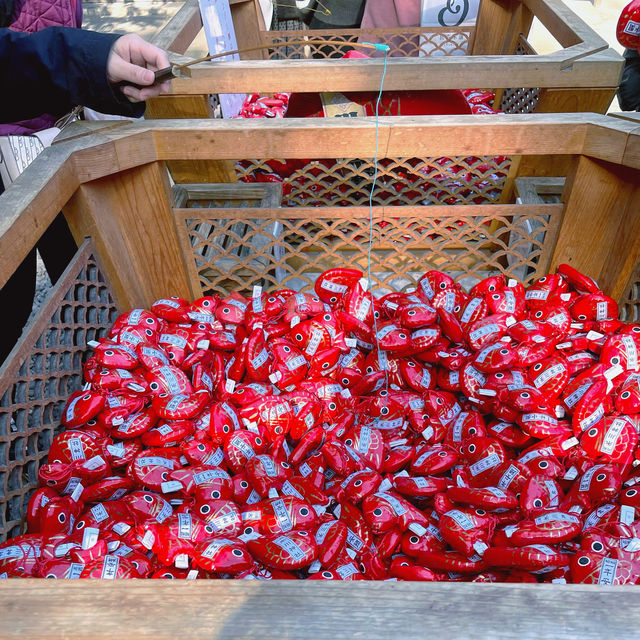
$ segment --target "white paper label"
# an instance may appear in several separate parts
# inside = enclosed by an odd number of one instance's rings
[[[362,549],[364,545],[364,541],[355,533],[350,529],[348,529],[346,544],[348,545],[358,552]]]
[[[267,348],[263,348],[261,352],[253,359],[252,358],[251,364],[254,369],[258,369],[267,362],[269,355],[266,349]]]
[[[315,536],[316,544],[320,545],[323,543],[329,530],[337,521],[331,521],[323,523],[316,531]]]
[[[534,384],[538,389],[541,387],[554,377],[564,372],[565,368],[563,364],[559,363],[550,367],[534,379]]]
[[[115,458],[120,458],[124,457],[125,453],[125,448],[124,443],[120,442],[113,445],[107,445],[107,449],[110,454]]]
[[[323,335],[321,329],[314,329],[312,333],[311,337],[305,351],[308,355],[312,356],[315,355]]]
[[[548,493],[550,501],[550,506],[557,506],[559,502],[559,494],[556,485],[553,481],[549,480],[545,480],[544,483]]]
[[[588,516],[584,523],[583,530],[585,530],[596,525],[601,519],[604,516],[610,512],[615,509],[615,505],[611,504],[606,504],[598,508]]]
[[[277,470],[274,462],[269,456],[263,455],[256,456],[261,462],[266,473],[268,477],[277,477]]]
[[[303,550],[292,540],[286,536],[280,536],[272,541],[282,549],[288,553],[293,560],[298,561],[304,559],[305,555]]]
[[[403,515],[407,510],[401,503],[398,499],[384,492],[374,493],[375,496],[380,498],[386,501],[392,508],[394,512],[397,516]]]
[[[403,418],[399,418],[391,420],[376,420],[375,425],[376,429],[385,430],[397,429],[403,426]]]
[[[360,432],[358,445],[357,449],[359,453],[364,453],[362,454],[368,453],[371,442],[372,429],[369,426],[362,427]]]
[[[541,300],[543,301],[547,299],[549,291],[543,290],[537,290],[533,289],[529,290],[525,293],[525,300]]]
[[[606,433],[600,448],[603,453],[611,455],[619,438],[622,431],[626,424],[626,420],[619,418],[615,418],[611,424]]]
[[[345,293],[349,288],[345,285],[340,284],[330,280],[322,279],[320,284],[320,288],[331,292],[341,294]]]
[[[469,341],[476,341],[485,336],[490,334],[499,332],[500,328],[495,323],[491,323],[483,326],[473,331],[469,335]]]
[[[164,334],[159,338],[159,343],[169,344],[183,350],[187,345],[187,340],[183,337],[171,334]]]
[[[172,470],[175,469],[175,461],[165,458],[157,456],[149,456],[147,457],[141,457],[136,460],[136,465],[140,467],[151,466],[159,466],[168,468]]]
[[[67,442],[73,460],[85,459],[86,457],[84,450],[84,446],[81,438],[70,438]]]
[[[352,575],[360,573],[359,571],[353,563],[348,563],[350,564],[340,566],[335,571],[340,575],[343,580],[346,579]]]
[[[475,476],[487,470],[496,466],[501,463],[500,457],[495,452],[469,466],[469,469],[472,475]]]
[[[293,528],[293,524],[290,517],[287,509],[283,499],[278,499],[273,501],[271,505],[280,527],[283,532],[287,532]]]
[[[582,397],[584,394],[590,387],[592,383],[589,382],[584,384],[579,387],[568,396],[566,398],[564,401],[567,407],[573,408]]]
[[[629,505],[621,505],[620,509],[619,520],[622,523],[630,525],[635,521],[635,508]]]
[[[203,460],[203,464],[211,466],[216,466],[220,464],[224,458],[224,454],[221,448],[219,448],[214,452],[205,460]]]
[[[288,370],[293,371],[307,364],[307,361],[304,356],[300,355],[287,361],[286,364]]]
[[[468,376],[477,382],[480,386],[484,386],[486,382],[486,377],[480,372],[471,365],[467,365],[463,370],[463,374]]]
[[[610,585],[614,584],[618,563],[617,559],[607,557],[602,559],[601,563],[601,567],[598,579],[598,584]]]
[[[102,504],[98,503],[90,509],[90,513],[91,512],[96,522],[100,523],[105,520],[109,517],[108,513],[105,508]]]
[[[17,545],[14,545],[0,549],[0,560],[3,560],[11,558],[16,558],[23,557],[24,553],[21,547]]]
[[[119,565],[119,557],[111,555],[105,555],[103,562],[103,568],[101,574],[101,579],[115,579]]]
[[[597,302],[596,309],[596,321],[602,321],[607,319],[607,305],[606,301]]]
[[[530,413],[524,414],[521,417],[522,422],[529,422],[538,421],[555,426],[558,424],[556,418],[552,416],[546,414],[536,413]]]
[[[466,531],[474,528],[474,524],[472,520],[464,513],[458,510],[451,510],[443,514],[449,517],[457,523],[459,527]]]
[[[591,415],[586,417],[580,423],[580,427],[583,432],[599,421],[604,417],[605,413],[604,407],[601,402],[595,411]]]
[[[411,334],[411,339],[414,340],[422,338],[427,338],[429,339],[438,337],[439,331],[435,329],[422,329],[417,331],[416,331]]]
[[[623,30],[623,32],[632,35],[640,35],[640,22],[636,22],[632,20],[628,20],[628,21]]]
[[[305,462],[300,465],[298,470],[300,474],[304,477],[305,477],[309,476],[312,472],[312,470],[310,466]]]
[[[254,451],[250,445],[240,438],[241,437],[236,436],[230,441],[230,446],[235,447],[248,459],[252,458],[256,455]]]
[[[551,522],[570,522],[574,524],[579,524],[580,520],[574,515],[560,512],[553,512],[538,517],[534,519],[535,524],[539,525]]]
[[[210,543],[201,554],[202,556],[211,559],[222,548],[228,546],[232,546],[233,544],[231,540],[223,538],[220,538]]]
[[[193,475],[193,480],[196,485],[199,485],[213,480],[222,479],[230,479],[229,475],[226,471],[218,469],[208,469],[197,473]]]
[[[504,293],[505,298],[504,311],[510,313],[514,313],[516,309],[516,300],[515,296],[513,292],[509,290],[505,290]]]
[[[518,468],[514,465],[510,465],[507,470],[503,473],[501,477],[497,483],[498,487],[503,489],[507,489],[513,480],[518,476],[520,472]]]
[[[281,493],[285,495],[289,495],[297,497],[301,499],[304,499],[302,494],[287,480],[283,484],[281,489]]]
[[[634,340],[632,336],[628,335],[621,335],[621,341],[625,349],[627,359],[627,363],[626,370],[633,370],[638,368],[638,354],[636,345]]]
[[[473,298],[469,303],[465,309],[461,317],[461,323],[464,324],[468,323],[474,313],[478,307],[483,302],[481,298]]]
[[[104,459],[100,455],[96,455],[82,465],[84,469],[94,470],[105,464]]]
[[[579,487],[579,492],[585,492],[589,490],[592,479],[599,469],[600,469],[605,465],[595,465],[595,466],[586,471],[581,479]]]
[[[165,501],[164,502],[163,506],[158,514],[157,513],[156,520],[157,522],[161,523],[169,517],[173,512],[172,506],[169,502]]]
[[[176,411],[179,407],[182,402],[189,397],[183,394],[179,394],[173,396],[170,401],[166,405],[166,410],[170,412]]]

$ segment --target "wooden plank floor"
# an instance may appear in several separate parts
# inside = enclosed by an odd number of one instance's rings
[[[396,640],[415,638],[493,640],[540,640],[560,638],[564,640],[619,640],[638,637],[640,626],[640,589],[636,587],[603,587],[583,585],[555,585],[376,582],[339,583],[283,581],[274,582],[258,581],[97,581],[7,580],[0,584],[0,638],[37,640],[59,638],[124,640],[129,639],[216,640],[246,638],[283,639],[313,638],[318,640],[356,638]]]

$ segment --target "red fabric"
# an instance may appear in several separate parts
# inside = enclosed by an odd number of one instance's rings
[[[468,103],[461,91],[457,90],[433,90],[431,91],[385,91],[382,96],[380,108],[380,115],[426,115],[467,114],[471,113]],[[285,118],[304,117],[323,117],[322,103],[319,94],[292,94]],[[345,97],[359,105],[365,105],[366,115],[375,115],[375,103],[378,96],[377,92],[344,92]]]

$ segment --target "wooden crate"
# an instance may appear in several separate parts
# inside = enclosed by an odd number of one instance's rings
[[[196,260],[203,255],[188,238],[193,224],[213,226],[203,236],[219,235],[238,222],[254,227],[253,233],[268,237],[270,223],[368,220],[369,208],[361,205],[280,206],[267,192],[250,185],[251,193],[223,192],[226,186],[171,189],[167,168],[168,161],[236,163],[240,160],[304,159],[311,147],[319,159],[360,161],[372,158],[377,127],[369,119],[259,122],[170,120],[91,128],[87,136],[83,126],[43,153],[0,198],[0,285],[4,284],[62,208],[81,248],[69,268],[0,371],[0,530],[3,535],[16,535],[60,416],[67,395],[79,385],[87,341],[104,334],[115,313],[171,295],[194,298],[229,281],[248,283],[229,270],[220,274],[212,261],[206,282],[201,277]],[[159,584],[155,582],[84,583],[0,580],[0,638],[123,638],[352,637],[389,638],[436,634],[441,638],[556,638],[584,638],[623,637],[638,624],[637,587],[612,588],[571,585],[361,583],[355,584],[216,582]],[[378,135],[383,159],[484,158],[507,157],[523,178],[538,178],[534,170],[542,156],[550,166],[568,168],[555,176],[566,181],[558,203],[516,204],[509,176],[497,202],[373,204],[374,221],[389,222],[375,239],[401,257],[412,240],[403,219],[417,220],[429,230],[420,237],[421,249],[412,254],[415,273],[430,265],[434,252],[458,267],[457,279],[471,283],[489,272],[511,274],[524,267],[527,279],[567,262],[597,279],[605,291],[623,304],[635,290],[640,259],[640,126],[637,120],[587,114],[535,114],[481,118],[463,116],[381,119]],[[275,266],[305,284],[314,281],[305,260],[290,265],[291,254],[302,257],[313,255],[281,233],[253,246],[253,254],[243,255],[239,247],[222,243],[224,259],[240,261],[253,285],[258,280],[271,287],[278,283]],[[510,233],[498,251],[463,235],[455,238],[456,228],[445,222],[469,218],[482,233]],[[350,244],[354,264],[368,252],[365,240]],[[545,227],[524,235],[518,219],[536,220]],[[383,264],[372,271],[378,286],[392,266]],[[272,267],[255,272],[256,258],[272,259]],[[285,246],[284,254],[273,253],[271,243]],[[531,248],[526,256],[520,249],[523,243]],[[258,207],[238,207],[243,200]],[[194,201],[207,206],[188,207]]]
[[[599,36],[559,0],[482,0],[476,25],[471,27],[428,27],[275,32],[265,30],[256,0],[230,0],[240,48],[286,40],[329,38],[345,42],[372,39],[390,43],[394,48],[390,59],[384,85],[386,90],[408,90],[486,88],[496,91],[495,107],[509,113],[550,112],[606,112],[618,85],[623,63],[622,58]],[[379,60],[335,60],[348,48],[348,44],[335,46],[292,46],[284,50],[276,48],[244,53],[242,61],[206,63],[192,68],[192,79],[175,79],[172,83],[172,95],[150,101],[148,117],[209,117],[208,94],[236,92],[247,93],[353,91],[378,91],[383,63]],[[184,54],[202,27],[198,0],[186,0],[184,6],[155,38],[157,44],[177,54]],[[526,39],[535,16],[559,43],[559,50],[547,55],[537,55]],[[436,48],[438,55],[419,57],[419,52]],[[182,55],[175,55],[175,61],[186,61]],[[276,59],[285,55],[296,57],[291,59]]]

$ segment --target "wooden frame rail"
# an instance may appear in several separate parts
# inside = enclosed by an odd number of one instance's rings
[[[385,85],[386,90],[421,89],[539,87],[550,89],[585,90],[564,109],[562,93],[546,103],[543,95],[538,111],[579,110],[604,111],[609,104],[622,70],[622,58],[608,47],[607,43],[559,0],[482,0],[472,55],[463,57],[390,58]],[[170,91],[176,95],[194,95],[211,93],[292,91],[299,92],[342,91],[372,91],[378,89],[383,62],[379,59],[363,60],[258,60],[233,62],[210,62],[192,68],[192,79],[174,79]],[[156,43],[178,54],[185,52],[189,42],[197,35],[201,22],[197,0],[188,0],[176,16],[155,38]],[[564,48],[547,55],[514,55],[519,34],[527,34],[535,15]],[[247,20],[246,16],[239,29],[244,33],[253,27],[252,42],[265,40],[255,20]],[[239,0],[231,5],[235,20],[241,6],[246,12],[255,0]],[[586,90],[605,90],[606,94],[594,99]],[[185,61],[184,57],[177,55],[175,61]]]
[[[640,623],[640,614],[636,605],[640,590],[638,586],[602,587],[587,585],[561,585],[376,582],[218,581],[91,581],[13,580],[0,583],[0,604],[4,612],[0,620],[0,640],[50,640],[66,638],[77,640],[175,640],[234,640],[238,638],[283,639],[334,639],[403,640],[410,638],[508,640],[613,640],[632,636]]]
[[[170,161],[212,161],[224,165],[241,158],[307,158],[311,148],[315,158],[372,157],[377,129],[371,119],[307,120],[290,119],[270,122],[205,120],[147,121],[109,128],[100,133],[71,139],[46,150],[25,173],[0,198],[0,286],[4,284],[61,208],[66,207],[67,217],[78,240],[93,236],[121,307],[147,304],[169,292],[186,297],[191,294],[183,258],[175,235],[168,180],[163,164]],[[565,213],[550,267],[565,259],[592,274],[613,296],[621,296],[640,254],[640,217],[637,213],[640,160],[640,128],[635,121],[588,114],[532,114],[477,119],[471,116],[381,118],[378,132],[380,157],[446,157],[477,155],[507,155],[537,158],[573,157],[564,197]],[[593,224],[602,226],[598,234]]]
[[[583,640],[627,637],[640,623],[637,606],[638,587],[604,587],[581,585],[426,583],[305,583],[282,581],[92,581],[0,580],[0,638],[54,639],[205,638],[389,638],[422,637],[518,640],[562,638]],[[45,151],[0,198],[0,276],[2,285],[62,207],[78,240],[90,237],[120,309],[146,305],[169,293],[189,298],[191,288],[177,234],[166,165],[167,161],[228,161],[240,158],[308,158],[310,148],[316,158],[372,157],[376,130],[371,119],[257,121],[175,120],[133,123],[75,135]],[[478,119],[471,116],[382,118],[379,126],[380,157],[419,157],[505,154],[520,157],[570,157],[563,196],[561,230],[552,249],[551,268],[564,260],[590,273],[616,298],[622,297],[640,261],[640,124],[636,120],[586,114],[537,114]]]

